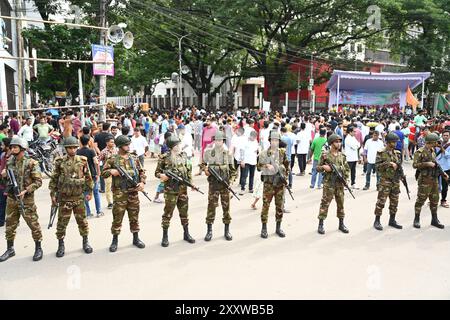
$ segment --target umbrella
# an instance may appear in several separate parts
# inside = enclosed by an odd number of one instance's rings
[[[52,114],[52,116],[59,116],[59,111],[55,109],[48,109],[48,112]]]

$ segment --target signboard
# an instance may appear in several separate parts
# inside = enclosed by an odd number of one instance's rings
[[[400,92],[368,92],[361,90],[353,90],[355,91],[347,90],[341,90],[340,93],[339,102],[340,104],[361,105],[377,105],[396,104],[400,104]]]
[[[56,91],[55,94],[55,98],[66,98],[67,95],[65,91]]]
[[[114,76],[114,64],[105,64],[101,62],[114,62],[114,51],[113,47],[97,45],[93,44],[92,47],[92,58],[94,62],[98,62],[103,64],[93,63],[93,75],[99,75]]]

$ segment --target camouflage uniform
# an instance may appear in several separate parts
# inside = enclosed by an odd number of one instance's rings
[[[219,196],[220,195],[223,212],[223,223],[228,225],[231,221],[230,208],[230,193],[224,185],[219,183],[212,175],[208,177],[209,186],[206,224],[213,224],[215,219],[216,209],[218,205]],[[231,185],[237,176],[237,171],[234,166],[233,157],[222,147],[221,149],[214,147],[205,150],[202,167],[211,167],[215,169],[223,179]]]
[[[23,213],[20,207],[20,201],[16,200],[11,180],[6,192],[7,193],[6,216],[6,230],[5,234],[7,242],[7,250],[0,258],[0,263],[14,256],[15,256],[14,241],[21,213],[32,232],[32,236],[35,242],[35,251],[33,257],[33,261],[38,261],[42,259],[43,253],[41,246],[42,236],[41,228],[39,224],[39,218],[36,211],[37,208],[34,202],[34,191],[38,189],[42,184],[42,178],[38,162],[25,156],[25,151],[28,147],[28,143],[23,139],[19,137],[12,137],[10,145],[10,149],[20,148],[19,153],[10,157],[7,162],[5,170],[12,170],[17,184],[18,192],[26,191],[22,198],[23,206]],[[6,181],[2,184],[8,184]]]
[[[184,240],[190,243],[195,243],[195,241],[190,235],[188,225],[189,221],[188,216],[188,197],[186,185],[169,178],[165,183],[164,195],[165,199],[164,214],[163,212],[162,220],[163,236],[161,244],[164,248],[169,245],[168,236],[168,230],[173,213],[173,212],[177,206],[184,231]],[[170,151],[159,158],[155,172],[155,177],[159,178],[167,170],[192,183],[192,166],[185,153],[178,153],[174,148],[179,145],[181,141],[176,137],[172,136],[168,138],[166,143]]]
[[[21,190],[28,190],[23,199],[25,215],[24,213],[24,219],[31,230],[33,241],[42,241],[42,234],[38,215],[36,210],[37,208],[34,201],[34,191],[41,187],[42,183],[42,176],[39,167],[39,163],[33,159],[24,156],[20,160],[16,160],[16,157],[12,156],[7,163],[7,168],[13,170],[15,176],[20,189]],[[16,199],[11,189],[7,194],[6,219],[6,230],[5,235],[7,241],[14,241],[16,234],[16,230],[18,226],[21,213],[20,212],[19,203]]]
[[[400,151],[393,149],[391,150],[386,148],[386,149],[377,152],[376,161],[376,169],[380,176],[379,191],[375,211],[376,216],[382,216],[382,211],[388,198],[390,199],[389,210],[390,215],[395,215],[397,211],[400,191],[400,179],[401,177],[396,174],[396,170],[392,167],[390,163],[393,162],[401,165],[401,155]]]
[[[114,235],[119,235],[121,231],[122,223],[125,212],[127,210],[131,233],[135,234],[140,231],[138,217],[139,219],[140,204],[138,191],[128,186],[126,180],[119,176],[113,176],[112,179],[113,205],[112,211],[113,215],[113,221],[111,229],[111,233]],[[129,154],[127,159],[118,154],[108,158],[105,164],[101,176],[106,179],[111,176],[110,169],[116,169],[120,166],[132,177],[137,181],[145,184],[146,178],[145,172],[136,156]]]
[[[448,176],[441,170],[436,161],[436,155],[434,149],[434,143],[438,141],[440,137],[436,134],[432,133],[425,137],[426,146],[421,148],[414,153],[413,168],[418,169],[418,188],[418,194],[415,206],[415,213],[414,228],[420,228],[420,215],[421,209],[427,198],[429,198],[432,217],[431,225],[441,229],[445,228],[439,221],[437,215],[437,210],[439,199],[439,192],[438,179],[441,174],[448,180]],[[426,162],[433,162],[436,167],[427,167]]]
[[[324,172],[323,185],[324,185],[319,214],[318,218],[321,220],[325,220],[327,216],[330,203],[335,198],[337,209],[337,217],[341,219],[345,218],[344,207],[344,185],[340,182],[337,179],[333,172]],[[346,160],[346,156],[340,151],[335,157],[330,150],[322,153],[318,166],[322,166],[331,163],[335,164],[337,168],[343,175],[346,180],[349,178],[350,169]],[[320,168],[317,168],[319,172],[324,171]]]
[[[262,231],[260,236],[267,239],[267,234],[266,225],[268,221],[268,215],[270,204],[273,198],[275,198],[276,213],[275,215],[277,226],[276,233],[281,237],[285,237],[284,233],[280,228],[283,216],[284,200],[285,190],[290,170],[290,163],[287,157],[285,148],[280,148],[274,152],[272,147],[269,147],[269,149],[262,151],[258,158],[257,169],[258,171],[262,171],[263,191],[263,204],[261,213]],[[270,139],[276,139],[280,140],[280,135],[276,132],[271,132],[269,138]],[[274,171],[265,167],[270,164],[274,167]]]
[[[87,158],[79,155],[72,156],[66,155],[55,160],[54,170],[49,183],[50,194],[52,198],[56,197],[59,204],[58,218],[56,235],[59,240],[65,239],[66,229],[71,217],[72,211],[78,225],[79,232],[82,237],[88,236],[89,231],[88,226],[88,222],[86,218],[86,210],[84,202],[84,191],[91,195],[94,184],[88,166]]]
[[[187,225],[189,221],[188,216],[188,201],[187,186],[178,184],[175,181],[169,180],[165,184],[164,195],[165,201],[164,212],[162,218],[162,228],[169,228],[171,219],[176,206],[178,209],[182,226]],[[163,155],[159,158],[155,172],[155,176],[157,177],[166,170],[171,170],[190,181],[192,181],[192,168],[189,164],[186,156],[183,152],[175,157],[173,157],[170,152]]]

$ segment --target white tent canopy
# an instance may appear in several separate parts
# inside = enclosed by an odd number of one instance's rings
[[[406,104],[406,92],[409,85],[411,90],[422,84],[422,102],[421,107],[423,107],[423,99],[424,81],[430,77],[431,73],[427,72],[401,73],[379,73],[351,71],[334,70],[331,78],[327,86],[330,92],[329,105],[329,110],[333,104],[339,105],[341,98],[341,91],[361,91],[370,93],[385,92],[400,93],[400,107],[403,108]]]

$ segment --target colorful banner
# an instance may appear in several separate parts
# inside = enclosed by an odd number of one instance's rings
[[[99,75],[114,76],[114,51],[113,47],[97,45],[93,44],[92,47],[92,58],[94,62],[112,62],[112,64],[99,64],[93,63],[93,75]]]
[[[396,104],[400,104],[400,92],[369,92],[361,90],[353,90],[355,91],[347,90],[341,90],[340,93],[339,104],[364,105],[381,105]]]

